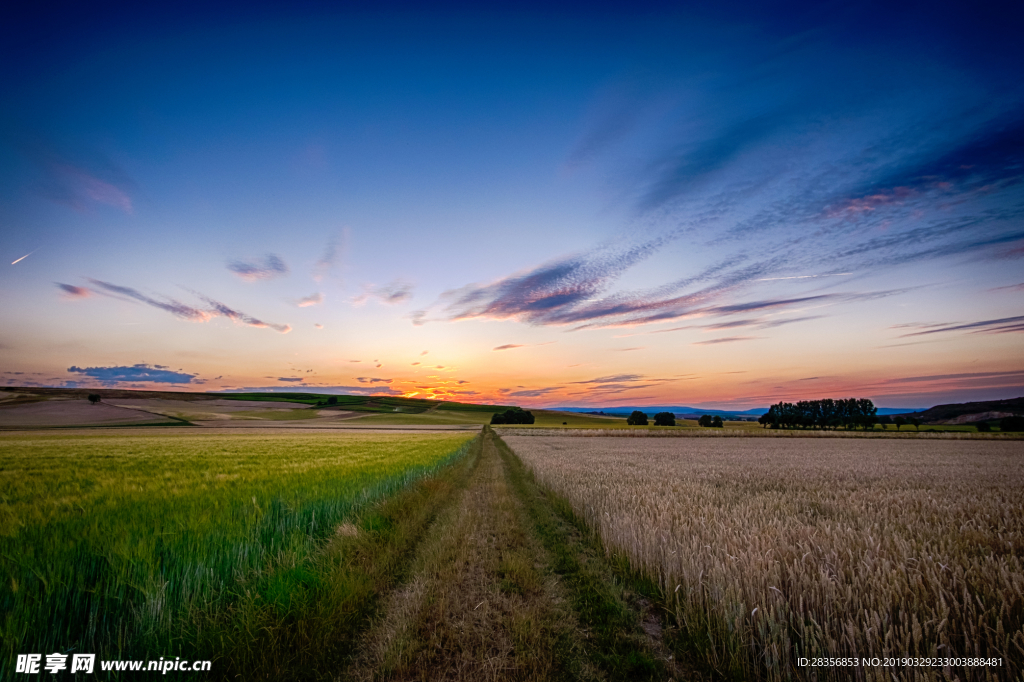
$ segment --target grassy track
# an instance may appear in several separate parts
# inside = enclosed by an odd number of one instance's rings
[[[486,428],[479,463],[450,507],[440,513],[413,557],[408,580],[384,600],[382,613],[362,641],[360,653],[342,679],[367,680],[659,680],[677,676],[680,670],[661,653],[660,638],[645,632],[639,596],[621,586],[600,550],[564,518],[569,508],[539,490],[518,459],[490,430]]]
[[[196,618],[253,597],[280,606],[300,597],[306,584],[302,566],[346,518],[376,500],[441,467],[463,452],[472,434],[333,434],[270,436],[148,433],[140,434],[0,436],[0,679],[19,653],[76,650],[115,658],[178,654],[213,630],[197,631]],[[212,617],[199,619],[207,624],[221,622]]]

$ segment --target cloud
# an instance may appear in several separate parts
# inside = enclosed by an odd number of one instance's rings
[[[743,336],[734,336],[730,337],[726,337],[693,343],[692,345],[712,345],[759,339],[765,337]]]
[[[82,374],[105,385],[112,385],[122,382],[145,382],[179,384],[190,384],[197,375],[181,372],[175,372],[141,363],[133,366],[117,366],[80,368],[76,366],[68,367],[68,372]]]
[[[282,333],[287,333],[292,330],[291,326],[286,324],[278,324],[265,322],[241,312],[234,310],[223,304],[204,296],[204,300],[211,306],[210,310],[214,314],[226,317],[237,323],[259,328],[269,328]]]
[[[42,164],[46,171],[43,192],[52,201],[83,212],[98,204],[118,209],[130,215],[135,212],[130,192],[134,189],[134,183],[118,168],[107,159],[95,154],[89,169],[61,158],[50,152],[41,152]]]
[[[278,255],[268,254],[261,260],[244,261],[240,260],[229,261],[226,266],[231,271],[244,280],[248,281],[265,280],[287,275],[289,271],[288,267]]]
[[[89,278],[89,282],[104,293],[110,294],[139,301],[156,308],[166,311],[179,318],[195,322],[205,322],[215,316],[209,312],[182,303],[174,299],[167,298],[163,301],[156,300],[131,288]]]
[[[651,164],[647,173],[651,180],[637,205],[642,211],[649,211],[681,196],[711,174],[725,168],[757,143],[761,142],[781,127],[792,115],[791,111],[780,110],[772,113],[761,114],[731,123],[713,135],[695,143],[683,144],[663,155]]]
[[[940,325],[924,325],[932,328],[900,335],[900,338],[921,336],[954,331],[970,331],[974,333],[984,333],[988,334],[1024,332],[1024,316],[1016,316],[1014,317],[1003,318],[960,324],[956,323]]]
[[[580,381],[568,382],[571,384],[599,384],[620,383],[646,381],[644,376],[636,374],[619,374]]]
[[[378,384],[389,384],[393,383],[394,379],[371,378],[369,377],[358,377],[355,379],[361,383]]]
[[[365,285],[361,294],[353,299],[353,305],[362,305],[371,299],[375,299],[382,303],[390,305],[398,304],[407,301],[412,297],[413,285],[401,280],[396,280],[388,284],[380,287],[376,287],[372,285]]]
[[[318,292],[299,299],[296,304],[299,307],[308,307],[320,304],[323,300],[323,295]]]
[[[344,228],[339,234],[334,235],[329,239],[321,256],[314,265],[313,272],[313,279],[318,282],[321,281],[333,271],[337,262],[344,252],[348,234],[348,228]]]
[[[296,378],[290,377],[278,377],[277,380],[281,382],[301,382],[305,379],[301,377]]]
[[[88,288],[75,286],[62,283],[56,283],[56,286],[62,290],[65,294],[64,298],[71,299],[77,299],[86,298],[92,295],[92,293]]]
[[[545,387],[547,388],[529,389],[513,391],[509,389],[499,389],[499,393],[501,393],[503,398],[511,397],[518,398],[540,397],[554,391],[562,390],[562,387]]]
[[[492,351],[497,351],[506,350],[524,347],[524,345],[520,344],[507,344],[499,346],[493,348]]]
[[[167,297],[161,301],[148,296],[134,289],[90,278],[88,281],[101,293],[127,299],[135,300],[170,313],[178,318],[194,322],[205,322],[220,316],[226,317],[237,323],[259,328],[269,328],[284,334],[291,331],[291,325],[268,323],[236,310],[201,294],[197,294],[208,304],[209,308],[200,308],[188,305]]]
[[[324,328],[324,325],[319,323],[315,323],[314,326],[316,329],[321,330]]]
[[[1020,283],[1018,284],[998,287],[988,290],[991,291],[1024,291],[1024,283]]]

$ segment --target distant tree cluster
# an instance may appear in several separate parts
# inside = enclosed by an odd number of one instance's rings
[[[99,403],[101,400],[101,396],[98,394],[90,394],[87,396],[90,403],[95,404]]]
[[[654,426],[675,426],[675,415],[670,412],[661,412],[654,415]]]
[[[1009,417],[1005,417],[1000,420],[1000,427],[1001,431],[1024,431],[1024,416],[1011,416]]]
[[[646,426],[649,424],[647,416],[644,412],[635,409],[627,418],[627,424],[633,426]]]
[[[876,408],[870,399],[829,399],[806,401],[794,403],[780,402],[770,407],[768,412],[758,419],[759,424],[773,428],[798,428],[835,429],[841,426],[848,429],[858,427],[869,429],[879,422]]]
[[[497,413],[493,414],[490,422],[492,425],[511,424],[534,424],[535,418],[531,412],[522,410],[520,407],[513,407],[502,413]]]
[[[697,419],[700,427],[723,428],[724,426],[721,416],[717,415],[713,416],[706,414]]]

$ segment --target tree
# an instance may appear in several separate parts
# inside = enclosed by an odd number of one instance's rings
[[[758,418],[758,423],[762,425],[763,428],[766,428],[767,424],[770,423],[769,415],[765,414]]]
[[[661,412],[654,415],[654,426],[675,426],[675,415],[670,412]]]
[[[991,428],[990,424],[986,421],[979,421],[974,424],[976,427],[978,432],[990,432]]]
[[[627,424],[633,426],[639,425],[644,426],[648,425],[648,420],[646,414],[638,410],[634,410],[627,419]]]
[[[339,402],[336,396],[330,396],[327,400],[327,404],[330,405],[335,405]]]
[[[520,407],[513,407],[502,413],[493,414],[490,422],[492,425],[511,424],[531,424],[535,423],[535,418],[531,412],[522,410]]]
[[[88,399],[90,403],[95,404],[99,403],[101,400],[101,396],[98,394],[89,394]]]
[[[712,419],[711,415],[706,414],[701,416],[698,420],[699,426],[704,427],[710,427],[712,423]]]
[[[711,427],[716,428],[723,428],[723,423],[722,419],[719,415],[715,415],[712,420]]]
[[[892,418],[888,415],[883,415],[878,418],[883,430],[885,430],[888,425],[893,423]]]
[[[919,428],[922,423],[921,419],[916,418],[912,418],[908,421],[914,426],[917,431],[919,431]]]
[[[1024,431],[1024,417],[1020,416],[1008,416],[1010,417],[1005,417],[1000,420],[1000,431]]]
[[[907,424],[907,419],[901,416],[896,416],[893,420],[898,432],[901,427]]]

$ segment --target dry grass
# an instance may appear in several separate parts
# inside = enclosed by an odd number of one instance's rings
[[[665,439],[531,437],[519,431],[504,438],[544,484],[561,495],[596,529],[610,550],[627,553],[636,568],[657,580],[679,623],[712,666],[741,677],[769,679],[944,679],[947,672],[963,679],[1017,679],[1024,670],[1024,504],[1024,453],[1019,442],[813,439]],[[1002,668],[901,668],[818,669],[814,675],[795,664],[799,656],[969,656],[1002,658]]]

